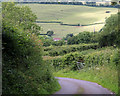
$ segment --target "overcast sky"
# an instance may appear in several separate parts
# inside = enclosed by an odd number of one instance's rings
[[[108,1],[116,1],[114,2],[120,1],[120,0],[0,0],[0,1],[4,2],[8,2],[8,1],[12,2],[17,1],[22,1],[20,2],[25,1],[44,1],[42,2],[47,1],[52,1],[50,2],[59,1],[64,1],[62,2],[73,1],[75,2],[80,1],[91,1],[95,2]]]

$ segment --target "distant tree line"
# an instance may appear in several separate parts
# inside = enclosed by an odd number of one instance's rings
[[[23,2],[17,2],[20,3],[26,4],[31,3],[44,4],[58,4],[71,5],[83,5],[97,7],[112,7],[119,8],[120,6],[120,5],[116,3],[114,4],[110,3],[112,4],[104,4],[100,3],[98,4],[95,2],[84,2],[86,3],[80,2],[71,2],[73,1],[69,2],[54,2],[50,1],[52,2],[48,1],[49,2],[43,1],[42,2],[36,1],[37,2],[33,1],[28,1],[30,2],[26,1],[21,1]]]
[[[84,43],[95,43],[98,41],[95,39],[95,35],[98,33],[96,32],[83,32],[79,33],[79,34],[75,36],[69,35],[67,35],[65,39],[67,39],[67,44],[70,45]]]
[[[102,46],[116,46],[120,47],[120,18],[119,20],[120,16],[120,12],[116,13],[118,14],[113,15],[106,20],[106,22],[105,26],[104,26],[102,31],[99,33],[98,34],[98,41],[101,47]]]

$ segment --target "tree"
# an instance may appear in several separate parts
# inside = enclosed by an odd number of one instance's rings
[[[64,40],[60,40],[58,41],[54,41],[53,40],[52,45],[59,46],[65,45],[65,41]]]
[[[99,37],[98,38],[100,47],[101,46],[120,46],[120,42],[119,44],[120,40],[120,37],[119,39],[120,35],[120,18],[119,20],[120,16],[120,13],[116,13],[118,14],[113,15],[106,20],[106,23],[102,31],[102,32],[99,33]]]
[[[65,38],[66,41],[69,37],[73,37],[73,33],[69,34],[67,34]]]
[[[93,43],[97,42],[95,38],[96,33],[94,32],[82,32],[78,34],[78,35],[70,37],[67,39],[67,43],[70,44],[74,44],[87,43]]]
[[[47,35],[50,36],[51,36],[55,33],[52,31],[47,31]]]
[[[21,7],[17,6],[13,3],[7,3],[5,2],[3,3],[2,4],[2,50],[2,94],[48,94],[54,91],[56,84],[57,86],[57,82],[54,78],[50,70],[50,66],[43,62],[42,55],[43,50],[42,47],[42,43],[41,41],[38,37],[36,33],[37,32],[40,30],[39,28],[34,22],[36,19],[36,17],[28,7]]]
[[[18,26],[22,27],[24,30],[28,30],[29,32],[34,33],[38,35],[39,32],[41,28],[37,25],[34,23],[37,18],[36,15],[33,14],[29,7],[25,6],[19,7],[15,6],[15,3],[3,3],[2,6],[2,10],[3,10],[2,14],[3,20],[2,18],[3,24],[4,25],[8,25],[9,23],[9,26],[14,26],[18,28]]]
[[[74,37],[69,37],[67,41],[67,44],[70,45],[74,44],[78,44],[77,40],[78,41],[76,37],[77,36],[72,36]]]

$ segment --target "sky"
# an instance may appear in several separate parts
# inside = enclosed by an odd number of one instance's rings
[[[110,1],[112,0],[0,0],[0,1],[4,2],[9,1],[13,2],[11,1],[75,1],[73,2],[77,1],[75,2],[80,1],[95,1],[93,2],[102,1]],[[117,1],[115,0],[114,0],[113,1]]]
[[[108,1],[116,1],[114,2],[120,1],[120,0],[0,0],[0,1],[4,2],[8,2],[8,1],[12,2],[17,1],[22,1],[20,2],[25,1],[53,1],[51,2],[58,1],[64,1],[62,2],[72,1],[76,2],[81,1],[91,1],[95,2]]]

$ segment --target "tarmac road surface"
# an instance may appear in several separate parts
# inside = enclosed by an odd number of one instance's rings
[[[106,94],[107,95],[108,94],[115,94],[113,93],[107,89],[102,87],[103,86],[99,85],[96,83],[91,82],[82,80],[75,79],[69,78],[56,77],[54,78],[58,79],[59,84],[61,85],[61,89],[55,93],[54,94],[73,94],[71,95],[75,94],[97,94],[95,95],[100,94]],[[61,95],[57,95],[59,96]],[[89,95],[91,96],[93,95]],[[102,95],[104,96],[106,96],[104,95]]]

